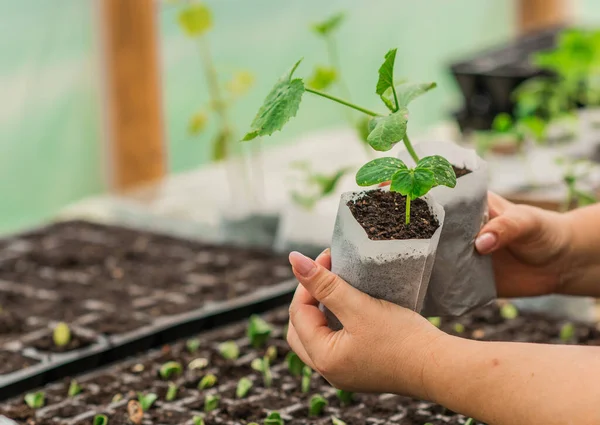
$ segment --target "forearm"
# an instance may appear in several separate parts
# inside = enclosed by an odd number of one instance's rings
[[[559,292],[566,294],[600,297],[600,204],[575,210],[566,214],[566,222],[571,232],[570,245],[567,251],[564,272]]]
[[[432,350],[423,373],[423,379],[430,399],[450,409],[475,418],[490,425],[560,425],[575,423],[583,425],[600,423],[600,410],[597,403],[600,397],[600,347],[592,347],[472,341],[449,336],[440,340],[440,344]]]

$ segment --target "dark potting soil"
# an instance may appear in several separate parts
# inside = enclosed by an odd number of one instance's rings
[[[29,367],[34,364],[38,363],[39,361],[24,356],[18,353],[7,351],[0,351],[0,375],[10,373],[22,369]]]
[[[438,221],[433,215],[426,202],[421,199],[417,199],[411,202],[410,215],[410,225],[405,225],[406,198],[397,192],[378,190],[366,191],[363,196],[347,204],[354,217],[365,230],[370,240],[395,240],[418,239],[428,239],[432,237],[439,225]]]
[[[462,168],[457,167],[453,165],[454,166],[452,166],[455,173],[457,179],[463,176],[470,174],[472,171],[464,167]]]
[[[192,424],[192,417],[205,414],[205,424],[246,425],[250,422],[262,423],[268,412],[275,410],[281,413],[287,425],[330,425],[332,415],[351,425],[379,424],[394,425],[463,425],[468,418],[435,404],[390,394],[354,394],[354,400],[348,405],[342,405],[334,389],[322,378],[313,373],[309,393],[301,392],[301,379],[289,373],[285,359],[288,349],[284,339],[284,327],[287,322],[287,311],[279,310],[264,316],[274,329],[266,345],[277,347],[278,355],[271,365],[273,384],[270,388],[265,387],[261,374],[250,367],[252,360],[265,356],[266,348],[253,348],[246,337],[246,323],[236,324],[199,335],[200,347],[196,352],[188,352],[185,340],[125,361],[77,379],[84,391],[74,398],[65,397],[68,380],[45,387],[47,398],[46,407],[35,412],[24,405],[23,395],[0,405],[0,414],[12,418],[20,425],[92,425],[93,416],[99,413],[106,414],[111,425],[131,425],[127,415],[127,401],[137,398],[137,392],[158,394],[159,398],[144,415],[144,424]],[[565,344],[600,345],[600,331],[595,326],[573,323],[573,333],[563,341],[559,335],[566,322],[537,315],[519,315],[514,318],[504,318],[500,307],[494,304],[473,312],[457,320],[441,320],[441,330],[466,338],[493,341],[518,341]],[[235,360],[222,359],[218,350],[219,343],[234,339],[240,348],[240,357]],[[308,417],[308,402],[315,393],[321,395],[329,402],[320,417]],[[160,366],[169,361],[179,362],[185,371],[163,380],[159,373]],[[240,377],[248,377],[254,384],[246,398],[238,399],[234,394]],[[200,391],[196,385],[208,372],[218,377],[217,386]],[[203,412],[204,401],[208,394],[221,396],[218,409],[207,413]],[[179,386],[178,396],[172,401],[165,401],[165,389],[170,381]],[[199,369],[189,369],[189,363],[198,358],[207,359],[206,367]],[[118,393],[119,401],[111,402]]]
[[[56,346],[53,340],[53,336],[50,332],[33,342],[31,346],[42,352],[62,353],[87,347],[95,342],[95,338],[91,338],[84,336],[72,331],[71,338],[68,344],[64,346]]]

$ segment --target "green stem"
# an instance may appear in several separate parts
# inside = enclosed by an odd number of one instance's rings
[[[406,205],[405,212],[406,210],[405,217],[405,224],[410,224],[410,214],[411,200],[409,195],[407,195],[406,198]]]
[[[419,158],[415,151],[411,142],[407,134],[406,133],[403,139],[404,144],[408,152],[417,165],[418,161],[419,163]]]
[[[306,91],[314,94],[331,100],[359,111],[365,114],[375,117],[381,115],[377,113],[361,107],[352,103],[337,97],[321,91],[313,89],[306,87]]]

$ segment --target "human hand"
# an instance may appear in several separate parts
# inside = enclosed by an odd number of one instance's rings
[[[315,370],[337,388],[349,391],[372,392],[388,392],[428,399],[428,392],[423,381],[424,371],[433,351],[439,346],[446,335],[417,313],[385,301],[376,299],[356,289],[329,271],[331,264],[331,257],[328,249],[314,261],[298,253],[290,253],[290,260],[294,273],[300,282],[290,307],[290,320],[287,337],[292,350],[310,367]],[[336,332],[327,327],[324,313],[318,307],[320,301],[340,320],[344,328]]]
[[[529,206],[514,204],[495,194],[490,192],[488,198],[491,219],[481,230],[475,242],[476,247],[481,255],[491,254],[499,297],[518,297],[543,295],[559,292],[564,282],[564,277],[569,267],[568,253],[572,236],[570,224],[564,215]]]

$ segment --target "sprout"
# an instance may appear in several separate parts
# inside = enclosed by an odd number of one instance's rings
[[[298,355],[290,351],[286,357],[286,361],[289,372],[294,376],[298,377],[302,375],[302,370],[305,365]]]
[[[43,391],[39,391],[34,393],[29,393],[24,396],[24,400],[27,405],[28,406],[32,409],[38,409],[44,406],[45,402],[45,394]]]
[[[472,425],[474,422],[473,418],[468,418],[465,423],[464,425]]]
[[[68,396],[70,397],[74,397],[79,394],[81,393],[82,389],[81,387],[76,380],[72,380],[70,383],[68,390]]]
[[[263,424],[266,425],[284,425],[284,421],[281,417],[280,413],[276,412],[271,412],[264,421]]]
[[[214,374],[206,374],[200,381],[198,385],[198,390],[202,390],[214,387],[216,384],[218,379],[217,378]]]
[[[259,348],[265,345],[272,331],[271,326],[264,320],[260,316],[252,315],[249,320],[247,331],[247,335],[251,343],[254,348]]]
[[[575,328],[573,324],[571,323],[565,323],[560,330],[560,339],[564,342],[569,342],[574,338],[575,334]]]
[[[506,304],[505,304],[501,307],[500,312],[501,317],[507,320],[511,320],[517,318],[519,314],[517,308],[512,304],[508,303]]]
[[[178,387],[175,383],[171,382],[168,385],[168,387],[165,399],[167,400],[165,401],[172,401],[176,399],[178,391]]]
[[[270,388],[272,384],[272,374],[270,369],[270,365],[269,358],[265,356],[263,359],[257,358],[252,361],[251,366],[254,370],[261,372],[263,376],[263,380],[265,387]]]
[[[266,351],[265,356],[266,357],[269,359],[270,363],[272,363],[277,359],[278,353],[277,348],[274,346],[269,346]]]
[[[460,323],[456,323],[453,328],[455,332],[461,334],[465,332],[465,327],[464,325]]]
[[[199,416],[194,416],[192,420],[194,425],[205,425],[204,419],[203,416],[201,416],[197,415]]]
[[[327,400],[319,394],[315,394],[310,398],[309,405],[309,416],[320,416],[325,408],[328,404]]]
[[[429,317],[428,320],[431,324],[438,328],[441,326],[441,318],[439,317]]]
[[[354,395],[354,393],[352,392],[341,390],[337,390],[336,393],[337,398],[341,401],[342,405],[348,405],[352,403]]]
[[[159,371],[161,377],[166,380],[170,378],[175,375],[180,375],[183,371],[182,365],[178,362],[172,361],[164,363],[161,367]]]
[[[205,358],[197,358],[193,360],[188,364],[188,369],[193,370],[200,370],[206,368],[208,365],[208,360]]]
[[[108,419],[106,415],[95,415],[93,419],[93,425],[108,425]]]
[[[154,403],[157,399],[158,398],[156,394],[152,393],[145,394],[141,393],[138,393],[138,399],[140,406],[144,412],[149,410]]]
[[[222,357],[228,360],[235,360],[239,357],[240,351],[238,345],[233,341],[226,341],[228,342],[221,343],[218,348],[220,353]]]
[[[193,354],[193,353],[197,352],[200,346],[200,340],[198,339],[190,339],[186,341],[186,349],[187,349],[189,353]]]
[[[303,368],[302,373],[301,389],[303,393],[307,393],[310,391],[310,387],[312,375],[313,372],[311,368],[305,365]]]
[[[111,403],[116,403],[122,400],[123,399],[123,395],[119,393],[118,393],[114,395],[111,401]]]
[[[53,331],[53,340],[54,344],[58,347],[64,347],[68,345],[71,340],[71,332],[69,326],[63,322],[59,322],[55,327]]]
[[[218,395],[207,395],[204,402],[204,410],[205,412],[209,412],[214,410],[218,408],[220,400],[220,396]]]
[[[236,392],[236,397],[241,399],[242,398],[246,397],[253,385],[252,381],[248,378],[244,377],[239,380],[239,381],[237,385]]]
[[[332,425],[348,425],[345,422],[334,416],[332,416],[331,419]]]

